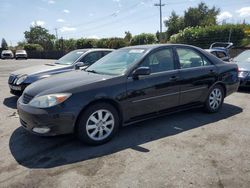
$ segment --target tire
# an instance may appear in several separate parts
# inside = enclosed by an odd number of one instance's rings
[[[94,104],[89,107],[81,114],[76,126],[76,132],[77,136],[81,141],[90,145],[100,145],[105,143],[111,140],[115,135],[118,130],[119,126],[119,118],[117,110],[111,105],[107,103],[97,103],[95,104]]]
[[[218,112],[221,108],[224,101],[225,93],[223,87],[219,85],[215,85],[212,89],[210,89],[209,93],[204,106],[205,111],[209,113],[214,113]]]

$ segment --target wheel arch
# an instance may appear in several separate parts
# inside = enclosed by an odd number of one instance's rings
[[[75,130],[77,126],[76,126],[78,123],[81,116],[85,111],[86,109],[95,104],[100,103],[106,103],[112,105],[117,111],[119,118],[119,126],[121,126],[123,122],[123,116],[121,108],[119,104],[115,100],[107,98],[99,98],[101,99],[96,99],[92,101],[82,108],[82,109],[79,113],[76,119],[74,126],[74,132]]]

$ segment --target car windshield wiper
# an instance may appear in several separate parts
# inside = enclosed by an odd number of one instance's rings
[[[84,71],[92,73],[99,74],[99,73],[94,70],[84,70]]]

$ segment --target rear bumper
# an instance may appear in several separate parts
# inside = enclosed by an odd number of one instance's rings
[[[240,78],[240,87],[250,87],[250,78],[248,77],[246,78]]]
[[[226,87],[226,96],[228,96],[235,92],[237,92],[240,84],[240,81],[239,81],[237,82],[236,82],[232,84],[228,84]]]
[[[42,136],[52,136],[65,134],[69,134],[74,132],[74,121],[75,119],[73,114],[65,112],[61,112],[53,113],[50,112],[45,109],[39,109],[31,107],[28,105],[21,103],[22,97],[20,97],[17,103],[17,107],[21,125],[28,131],[34,134]],[[49,131],[45,133],[38,133],[34,131],[34,128],[45,128],[49,129]]]

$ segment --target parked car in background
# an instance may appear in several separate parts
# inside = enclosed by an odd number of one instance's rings
[[[225,61],[229,62],[230,60],[229,50],[233,47],[233,43],[216,42],[212,44],[211,44],[210,48],[205,50],[212,54],[224,61]]]
[[[234,58],[233,58],[232,62],[236,63],[238,65],[239,69],[240,86],[241,87],[250,87],[250,50],[246,50],[244,51]]]
[[[223,103],[224,98],[237,90],[239,85],[237,64],[230,63],[226,63],[201,49],[191,46],[174,44],[176,45],[151,45],[127,47],[114,51],[82,71],[74,71],[54,76],[34,83],[27,87],[17,103],[18,110],[21,124],[27,130],[35,134],[51,136],[75,132],[82,141],[86,143],[95,145],[102,144],[110,140],[116,133],[120,125],[125,125],[129,124],[182,109],[187,109],[195,107],[203,107],[208,113],[214,113],[219,111]]]
[[[1,59],[13,59],[14,57],[14,55],[12,51],[10,50],[3,50],[1,53]]]
[[[28,58],[27,53],[25,50],[16,50],[15,55],[15,59],[27,59]]]
[[[71,52],[67,54],[58,60],[53,63],[45,64],[43,65],[30,67],[18,70],[10,74],[8,82],[10,88],[10,92],[15,95],[21,95],[24,89],[30,84],[38,80],[50,77],[50,76],[61,73],[71,71],[76,69],[85,68],[92,64],[104,56],[113,51],[114,50],[108,49],[79,49]]]

